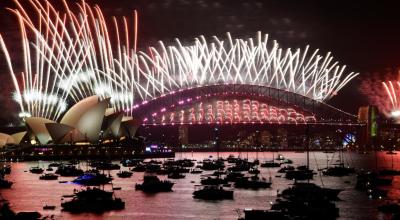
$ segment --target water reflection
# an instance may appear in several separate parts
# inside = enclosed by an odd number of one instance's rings
[[[131,178],[117,178],[117,170],[109,171],[114,177],[113,185],[123,189],[115,191],[117,197],[122,198],[126,203],[126,210],[105,213],[101,215],[87,214],[73,215],[65,212],[61,212],[60,207],[62,195],[71,195],[74,189],[81,189],[79,185],[68,183],[59,183],[59,181],[72,181],[74,177],[61,177],[55,181],[39,181],[39,175],[27,172],[31,166],[37,166],[38,162],[21,162],[12,164],[12,172],[8,179],[15,182],[11,189],[5,189],[1,192],[4,198],[8,200],[15,211],[38,211],[45,215],[54,215],[54,219],[237,219],[238,215],[235,210],[244,208],[267,209],[276,198],[277,192],[286,188],[292,182],[283,178],[275,178],[278,168],[260,168],[261,175],[266,178],[273,176],[272,189],[255,190],[235,189],[234,200],[229,200],[210,202],[191,198],[195,185],[200,183],[200,174],[186,174],[186,178],[174,180],[173,192],[153,194],[146,194],[134,189],[135,183],[142,182],[143,172],[135,172]],[[340,219],[390,219],[389,217],[378,213],[375,207],[383,201],[370,201],[364,193],[354,190],[355,176],[331,177],[316,175],[313,181],[320,185],[333,188],[345,189],[339,196],[341,200],[336,203],[340,210]],[[388,155],[384,152],[362,155],[353,152],[344,154],[345,163],[359,169],[391,168],[400,169],[400,155]],[[337,162],[338,154],[318,152],[310,152],[310,167],[316,170]],[[247,158],[251,160],[257,158],[262,162],[266,160],[271,160],[273,156],[271,152],[245,152],[237,153],[223,152],[218,155],[227,158],[230,154]],[[176,159],[186,158],[200,160],[211,157],[216,158],[217,153],[176,153]],[[305,153],[281,152],[285,157],[293,160],[294,166],[306,164]],[[396,199],[400,198],[400,177],[395,177],[389,193],[389,198]],[[42,210],[44,205],[56,205],[56,210]],[[40,162],[39,166],[46,167],[51,162]],[[87,168],[86,161],[78,165],[83,169]],[[106,185],[105,189],[111,190],[111,185]],[[206,171],[202,174],[210,174],[214,171]],[[160,179],[166,179],[166,176],[160,176]],[[121,170],[129,170],[124,166]]]

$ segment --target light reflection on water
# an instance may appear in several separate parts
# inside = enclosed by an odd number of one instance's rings
[[[5,189],[1,191],[3,197],[8,200],[15,211],[37,211],[47,216],[54,215],[55,219],[173,219],[237,219],[238,215],[235,210],[244,208],[265,209],[270,208],[270,202],[275,201],[278,190],[283,190],[292,182],[283,178],[276,178],[278,168],[260,168],[262,177],[273,176],[273,184],[271,189],[254,191],[250,190],[235,189],[234,200],[228,200],[213,202],[203,201],[192,198],[193,186],[200,183],[200,174],[186,174],[186,179],[172,180],[175,184],[172,192],[149,195],[134,189],[134,184],[142,181],[143,173],[137,172],[130,178],[122,179],[117,177],[117,171],[110,172],[114,177],[113,185],[123,189],[115,192],[117,197],[123,198],[127,207],[121,211],[105,213],[101,215],[85,214],[73,215],[60,210],[61,199],[62,195],[71,195],[74,189],[81,189],[79,185],[57,182],[62,180],[71,181],[74,177],[61,177],[55,181],[43,181],[38,179],[39,175],[27,172],[31,166],[37,166],[38,162],[21,162],[12,164],[12,173],[7,178],[15,183],[11,189]],[[341,200],[336,203],[340,210],[340,219],[390,219],[390,217],[377,213],[376,206],[384,201],[369,201],[365,193],[354,190],[355,175],[346,177],[337,177],[315,176],[314,182],[333,188],[340,188],[345,190],[339,196]],[[376,158],[378,158],[378,167],[392,168],[392,158],[394,169],[400,169],[400,155],[387,155],[383,153],[362,155],[353,153],[344,153],[344,159],[347,164],[356,168],[375,169],[376,165]],[[331,153],[327,154],[320,152],[310,152],[310,167],[316,169],[326,167],[327,162],[334,164],[338,158],[338,153]],[[262,161],[272,159],[272,152],[246,152],[238,153],[224,152],[218,155],[226,158],[231,154],[243,157],[248,157],[250,161],[257,157]],[[186,158],[200,160],[210,157],[217,158],[217,153],[176,153],[176,159]],[[305,164],[305,153],[281,152],[285,157],[293,160],[295,166]],[[388,197],[396,200],[400,198],[400,178],[395,178]],[[42,210],[44,205],[56,205],[56,210]],[[39,165],[46,168],[49,162],[40,162]],[[81,163],[81,168],[86,169],[86,163]],[[111,185],[106,185],[105,189],[111,189]],[[202,174],[212,173],[212,171],[207,171]],[[160,176],[163,180],[167,176]],[[128,170],[124,166],[122,170]]]

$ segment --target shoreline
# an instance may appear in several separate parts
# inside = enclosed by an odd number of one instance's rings
[[[0,156],[0,160],[4,162],[27,161],[51,161],[74,160],[115,160],[132,159],[173,158],[177,156],[182,153],[209,153],[211,154],[227,152],[237,153],[254,152],[277,152],[275,153],[282,152],[307,153],[307,149],[295,149],[297,150],[289,149],[270,150],[240,149],[222,149],[218,151],[210,149],[179,149],[181,150],[170,152],[144,153],[140,154],[74,154],[67,154],[33,155],[4,155]],[[310,149],[309,152],[315,152],[334,153],[340,151],[336,149]],[[360,154],[369,154],[375,151],[370,150],[360,151],[349,149],[344,152],[357,152]]]

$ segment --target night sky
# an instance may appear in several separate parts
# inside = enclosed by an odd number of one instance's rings
[[[144,49],[160,40],[167,44],[178,37],[183,43],[192,42],[193,38],[202,35],[209,39],[214,35],[224,38],[226,32],[231,32],[233,37],[252,37],[259,31],[270,34],[270,39],[276,39],[283,47],[304,48],[307,44],[313,49],[319,48],[321,56],[329,51],[342,64],[347,65],[347,72],[353,71],[361,73],[360,77],[351,82],[334,98],[329,103],[351,113],[356,113],[359,105],[366,104],[366,99],[357,91],[361,79],[371,73],[384,73],[399,66],[400,52],[400,6],[395,1],[327,0],[316,1],[290,0],[183,0],[87,0],[90,5],[99,4],[107,16],[131,16],[135,8],[139,14],[139,48]],[[8,7],[15,8],[14,3],[10,0],[0,0],[0,32],[4,37],[16,65],[21,65],[20,56],[20,43],[18,26],[14,16],[4,8]],[[15,121],[14,115],[19,110],[11,100],[11,93],[13,89],[3,53],[0,57],[0,126]],[[61,5],[60,1],[52,0],[53,5]]]

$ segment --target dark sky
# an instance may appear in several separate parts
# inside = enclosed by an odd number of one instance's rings
[[[313,49],[320,48],[322,55],[330,50],[337,61],[347,65],[347,70],[361,73],[360,79],[368,73],[377,72],[385,73],[389,67],[393,69],[399,66],[400,52],[400,6],[396,1],[336,0],[307,1],[301,0],[156,0],[86,0],[90,5],[99,4],[107,16],[130,16],[135,8],[139,13],[139,47],[144,48],[150,45],[154,45],[159,39],[169,43],[175,38],[179,38],[183,42],[191,42],[194,37],[204,35],[209,38],[214,35],[223,38],[228,30],[235,37],[253,37],[257,31],[270,34],[271,39],[276,39],[283,47],[297,47],[304,48],[307,44]],[[19,58],[19,49],[18,28],[13,16],[4,7],[15,7],[11,0],[0,0],[0,31],[10,48],[13,57]],[[18,110],[9,100],[12,87],[4,58],[0,54],[0,85],[1,89],[0,104],[0,123],[4,124],[13,120],[11,116]],[[351,83],[329,102],[335,106],[355,114],[359,105],[367,103],[358,90],[359,78]],[[52,0],[53,4],[60,5],[60,1]]]

